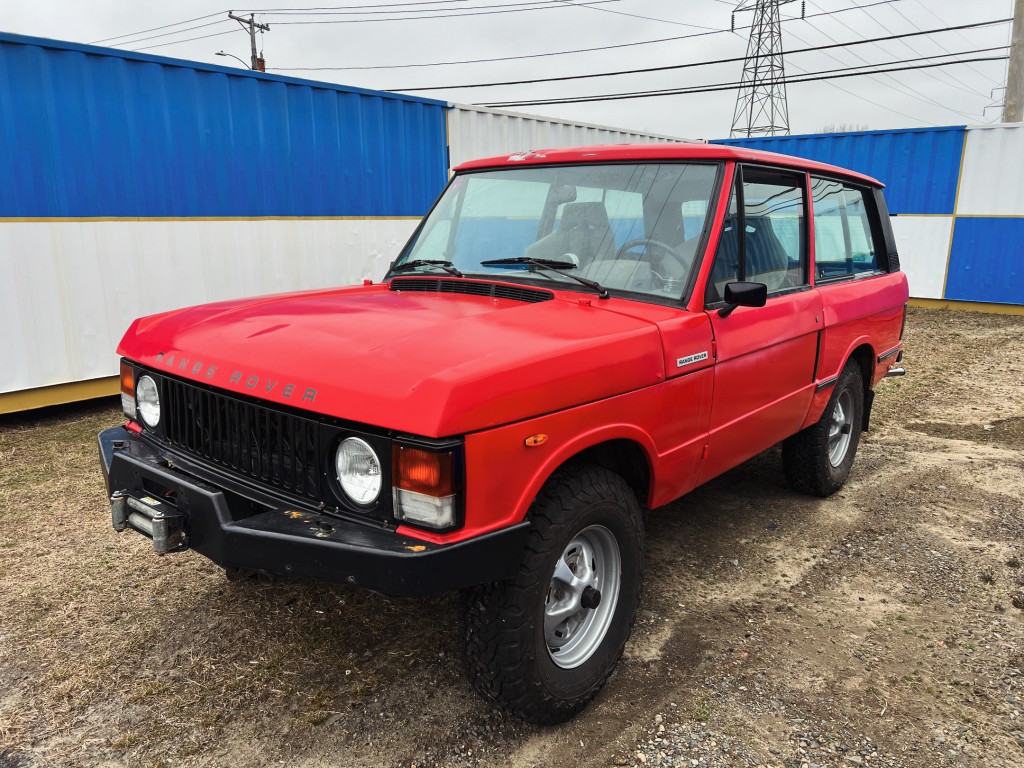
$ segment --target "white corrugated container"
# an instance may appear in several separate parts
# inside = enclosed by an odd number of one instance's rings
[[[544,148],[630,143],[666,143],[688,141],[679,137],[630,131],[612,127],[568,121],[547,117],[455,104],[448,112],[449,163],[452,168],[473,159]]]
[[[195,304],[248,296],[360,283],[363,278],[379,279],[419,222],[416,218],[385,219],[239,220],[217,221],[80,221],[0,222],[0,324],[4,329],[3,368],[0,372],[0,394],[115,375],[119,367],[115,348],[128,325],[137,317]]]
[[[1024,216],[1024,144],[1024,123],[968,127],[956,209],[956,215],[993,216]]]

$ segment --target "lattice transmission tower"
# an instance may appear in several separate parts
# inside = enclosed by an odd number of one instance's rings
[[[741,0],[734,13],[752,10],[753,16],[744,66],[736,103],[730,137],[789,134],[789,121],[783,55],[780,7],[796,0]]]

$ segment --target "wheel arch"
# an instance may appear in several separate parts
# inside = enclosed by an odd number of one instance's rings
[[[646,503],[650,496],[652,468],[650,461],[643,447],[637,441],[627,438],[614,438],[593,445],[568,458],[555,471],[578,464],[588,463],[600,466],[622,477],[632,489],[641,503]]]
[[[861,371],[863,388],[863,396],[862,429],[866,432],[869,428],[870,418],[874,394],[872,386],[875,367],[875,349],[868,343],[862,343],[852,351],[847,360],[857,362]]]
[[[831,377],[833,381],[837,380],[842,371],[851,360],[856,362],[861,371],[864,389],[864,411],[862,423],[863,429],[867,430],[874,393],[872,387],[875,368],[875,350],[868,336],[860,336],[850,344],[845,355],[839,358],[842,362],[835,371],[819,371],[818,378],[819,385]],[[813,424],[820,418],[832,395],[834,384],[818,389],[815,393],[801,429],[805,428]]]
[[[543,487],[557,471],[585,464],[595,464],[621,476],[633,490],[642,506],[648,506],[654,481],[654,467],[652,459],[656,454],[653,442],[645,432],[635,427],[621,428],[591,433],[563,446],[560,451],[552,456],[536,473],[521,501],[517,519],[528,519],[530,508]]]

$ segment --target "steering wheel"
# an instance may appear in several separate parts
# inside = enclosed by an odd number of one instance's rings
[[[617,250],[616,255],[617,260],[621,258],[632,249],[642,245],[647,249],[650,248],[661,252],[661,258],[668,256],[672,257],[681,267],[685,269],[684,257],[673,248],[665,243],[649,238],[637,238],[626,242]],[[643,260],[650,262],[652,258],[648,257]]]
[[[685,277],[689,273],[692,260],[688,258],[671,246],[666,244],[661,241],[648,238],[639,238],[624,243],[615,253],[615,259],[620,259],[635,248],[643,246],[644,254],[637,253],[637,257],[651,265],[651,274],[662,286],[667,291],[672,290],[680,286]],[[667,259],[676,264],[677,276],[670,271],[665,275],[654,269],[654,263],[659,264],[662,271],[666,271],[665,263]]]

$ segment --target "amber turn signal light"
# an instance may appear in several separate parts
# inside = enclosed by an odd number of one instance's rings
[[[454,492],[453,454],[449,452],[439,453],[395,444],[393,448],[393,483],[396,488],[436,497],[451,496]]]
[[[135,394],[134,379],[134,370],[131,364],[127,361],[122,359],[120,362],[120,392],[133,398]]]
[[[135,395],[134,369],[130,362],[123,359],[120,362],[120,385],[122,408],[125,416],[134,421],[137,417],[137,407]]]

